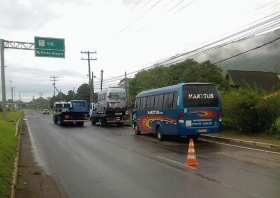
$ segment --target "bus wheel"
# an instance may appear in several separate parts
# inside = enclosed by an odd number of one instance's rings
[[[160,126],[158,126],[156,132],[157,130],[157,138],[161,141],[165,140],[164,139],[164,135],[163,137],[162,131]]]
[[[141,133],[142,132],[138,130],[138,127],[136,123],[134,126],[134,130],[136,135],[140,135]]]

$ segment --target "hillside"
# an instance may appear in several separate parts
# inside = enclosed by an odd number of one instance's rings
[[[280,74],[280,39],[264,46],[230,59],[217,64],[217,65],[223,69],[223,73],[225,74],[227,70],[241,70],[262,71],[266,71],[275,72]],[[201,55],[195,58],[196,61],[201,62],[209,60],[213,63],[215,63],[228,58],[265,44],[278,38],[280,38],[280,29],[263,34],[252,37],[247,39],[241,40],[215,50],[206,54]]]

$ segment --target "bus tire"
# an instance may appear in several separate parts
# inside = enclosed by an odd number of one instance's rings
[[[162,134],[162,130],[160,126],[158,126],[156,130],[157,134],[156,134],[158,139],[161,141],[165,140],[164,139],[164,135]]]
[[[138,128],[137,124],[134,124],[134,130],[136,135],[141,135],[141,131],[138,130]]]

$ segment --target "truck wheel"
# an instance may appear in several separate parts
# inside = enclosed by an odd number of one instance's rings
[[[100,126],[105,126],[106,124],[106,120],[104,118],[100,118],[99,121]]]
[[[58,121],[58,117],[56,116],[53,117],[53,122],[56,124]]]
[[[117,123],[117,126],[122,127],[120,126],[124,126],[124,123]]]
[[[59,118],[59,125],[62,126],[64,125],[64,123],[63,119]]]
[[[60,120],[59,123],[60,126],[63,126],[64,124],[64,122]]]
[[[83,126],[84,124],[84,122],[77,122],[76,125],[79,126]]]
[[[90,120],[92,121],[92,125],[96,125],[96,120],[97,119],[93,118]]]

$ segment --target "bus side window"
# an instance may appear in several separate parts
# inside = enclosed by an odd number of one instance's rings
[[[141,100],[141,109],[144,110],[146,109],[146,105],[147,97],[143,97]]]
[[[175,109],[176,109],[177,105],[177,92],[174,92],[173,95],[173,101],[172,108]]]
[[[164,94],[160,94],[159,96],[158,105],[158,109],[163,109],[163,106]]]
[[[150,99],[150,109],[155,109],[154,102],[155,100],[155,96],[151,96]]]
[[[168,109],[168,103],[169,95],[167,92],[165,95],[164,93],[163,107],[163,109]]]
[[[159,95],[156,95],[154,101],[154,109],[160,109],[158,108],[159,104],[158,106],[159,102]]]
[[[146,108],[146,109],[150,109],[150,101],[151,97],[147,97]]]
[[[142,101],[141,98],[138,98],[137,110],[140,110],[141,108]]]
[[[168,109],[173,109],[173,93],[168,93],[168,97],[167,106]]]
[[[134,108],[138,110],[139,108],[140,98],[138,98],[135,100],[135,104]]]

